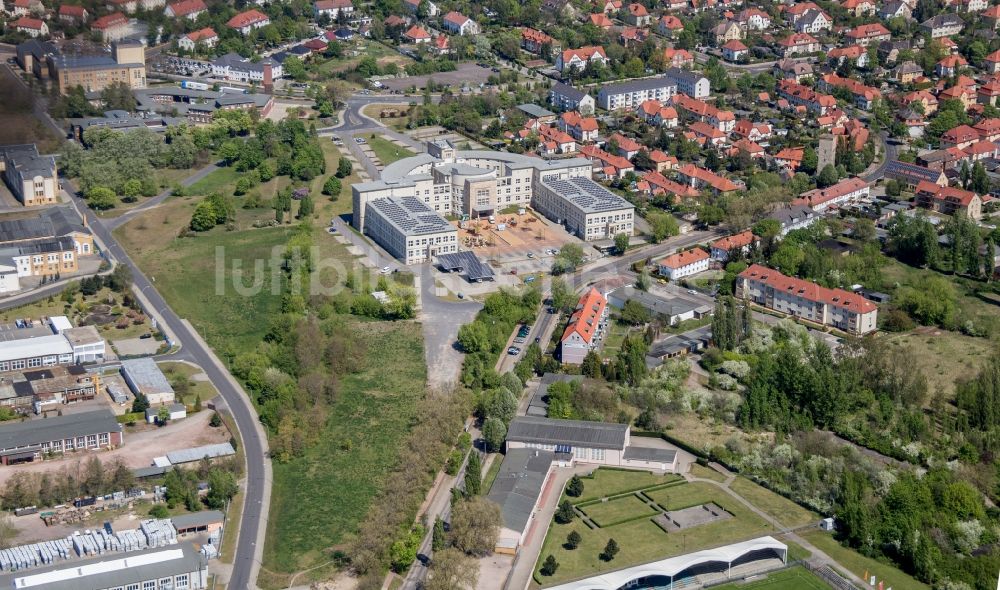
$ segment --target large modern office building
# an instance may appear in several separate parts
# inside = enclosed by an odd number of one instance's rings
[[[458,249],[457,228],[436,213],[418,198],[410,196],[403,197],[390,197],[369,201],[366,206],[366,219],[365,232],[394,256],[407,264],[416,264],[428,261],[434,256],[441,254],[456,253]]]
[[[404,239],[400,228],[386,223],[383,211],[403,209],[412,211],[408,217],[422,221],[434,235],[435,245],[444,244],[440,223],[429,221],[433,215],[443,223],[445,214],[473,218],[489,217],[511,206],[533,206],[552,220],[563,224],[582,239],[598,240],[632,232],[634,212],[632,205],[590,180],[593,164],[586,158],[549,160],[523,155],[482,150],[456,150],[447,140],[428,141],[428,152],[392,163],[381,172],[381,180],[352,185],[353,209],[352,226],[370,236],[402,260],[410,259],[397,244],[392,251],[388,245],[388,231],[398,242]],[[457,241],[453,250],[435,249],[416,256],[416,260],[425,260],[433,254],[457,251]],[[392,207],[371,204],[384,199],[391,199]],[[369,223],[371,213],[380,214],[380,220]],[[418,208],[406,198],[422,203],[425,208]],[[572,181],[564,185],[558,181]]]

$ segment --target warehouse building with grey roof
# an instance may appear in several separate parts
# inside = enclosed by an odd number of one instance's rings
[[[34,461],[50,453],[61,453],[79,450],[94,450],[115,448],[124,444],[124,434],[123,427],[109,410],[97,410],[16,422],[10,422],[0,425],[0,463],[5,465]]]

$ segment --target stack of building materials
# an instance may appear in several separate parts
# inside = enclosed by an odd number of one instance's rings
[[[171,521],[167,519],[149,519],[140,522],[140,529],[146,537],[147,543],[149,547],[161,547],[177,543],[177,533]]]

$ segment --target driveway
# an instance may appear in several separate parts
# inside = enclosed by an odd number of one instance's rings
[[[464,354],[458,349],[457,334],[461,325],[472,322],[479,310],[483,307],[480,303],[472,301],[455,302],[442,299],[435,295],[434,272],[428,263],[417,269],[420,286],[421,307],[420,318],[424,336],[424,344],[428,376],[428,388],[446,391],[459,381]]]

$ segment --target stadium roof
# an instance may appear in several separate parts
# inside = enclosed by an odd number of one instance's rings
[[[547,590],[616,590],[642,578],[653,576],[662,576],[673,577],[693,567],[709,563],[728,564],[749,554],[770,549],[787,556],[787,546],[770,536],[766,536],[742,542],[674,557],[612,572],[548,588]]]

